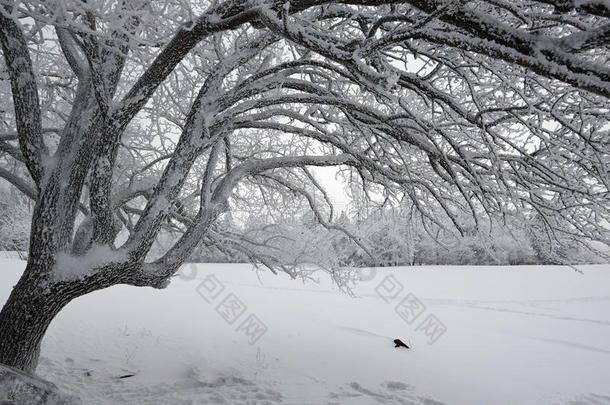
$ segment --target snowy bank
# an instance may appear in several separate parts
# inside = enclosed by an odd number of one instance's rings
[[[44,341],[39,374],[58,385],[63,391],[79,395],[85,404],[203,403],[368,404],[573,404],[610,404],[610,266],[582,266],[583,275],[564,267],[434,267],[388,268],[365,272],[352,297],[340,292],[323,276],[319,283],[297,281],[263,272],[258,274],[247,265],[223,264],[188,265],[166,290],[119,286],[87,295],[72,302],[54,321]],[[25,264],[18,260],[0,260],[0,302],[4,302]],[[396,337],[411,345],[411,350],[393,348]]]

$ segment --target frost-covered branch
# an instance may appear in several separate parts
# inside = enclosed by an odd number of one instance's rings
[[[13,6],[1,4],[0,9],[0,42],[6,65],[9,73],[19,140],[20,148],[29,171],[36,184],[40,188],[44,173],[44,167],[43,160],[47,152],[42,136],[42,125],[37,83],[26,41],[19,23],[11,15]]]

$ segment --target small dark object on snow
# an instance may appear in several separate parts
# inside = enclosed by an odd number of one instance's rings
[[[409,346],[408,346],[403,342],[399,339],[394,339],[395,346],[393,347],[403,347],[409,349]]]
[[[120,376],[119,375],[118,379],[123,379],[135,376],[135,374],[128,374]]]

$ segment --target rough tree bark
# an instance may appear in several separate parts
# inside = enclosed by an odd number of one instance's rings
[[[41,342],[48,327],[55,316],[74,297],[68,293],[50,294],[45,292],[43,287],[35,284],[27,277],[22,277],[11,293],[0,314],[0,363],[15,367],[28,372],[34,372],[38,362]],[[31,267],[26,267],[26,273],[30,271]]]

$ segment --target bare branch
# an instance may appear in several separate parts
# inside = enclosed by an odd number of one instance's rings
[[[0,39],[5,61],[9,71],[20,147],[27,167],[36,184],[40,189],[44,173],[43,166],[43,158],[48,154],[42,138],[42,128],[40,106],[38,94],[38,89],[27,44],[20,26],[10,15],[9,6],[0,6]]]

